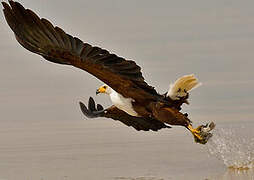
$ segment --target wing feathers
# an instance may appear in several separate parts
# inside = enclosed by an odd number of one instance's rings
[[[92,97],[90,97],[89,100],[88,104],[88,108],[81,102],[80,101],[80,106],[81,110],[86,117],[91,118],[103,117],[110,118],[117,120],[128,126],[130,126],[134,128],[139,131],[141,130],[145,131],[154,130],[152,131],[157,131],[164,128],[169,128],[171,127],[163,123],[154,119],[150,118],[135,117],[129,115],[123,111],[120,110],[114,106],[112,106],[108,108],[103,111],[103,107],[99,104],[97,104],[97,108],[96,110],[95,104],[96,104]]]
[[[65,33],[61,28],[53,26],[48,20],[39,18],[33,11],[26,9],[18,3],[13,1],[9,1],[11,8],[7,3],[3,2],[2,3],[4,7],[4,14],[9,25],[14,32],[17,40],[24,47],[29,50],[42,56],[48,60],[55,63],[72,65],[82,69],[90,73],[98,78],[126,97],[131,97],[135,99],[142,98],[154,98],[153,95],[158,95],[154,88],[150,86],[145,82],[141,72],[141,68],[133,61],[127,60],[110,53],[106,50],[97,47],[93,47],[77,38]],[[135,93],[130,90],[135,88]]]

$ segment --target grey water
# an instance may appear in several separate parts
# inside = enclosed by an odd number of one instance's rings
[[[33,179],[45,179],[52,180],[56,179],[65,180],[93,179],[132,180],[150,180],[187,179],[221,179],[225,180],[232,179],[250,179],[254,177],[253,168],[253,145],[248,142],[249,137],[253,137],[253,123],[243,123],[247,126],[239,129],[242,123],[236,124],[230,127],[226,124],[217,126],[213,137],[206,146],[194,144],[191,134],[183,128],[173,128],[169,131],[164,129],[160,132],[137,132],[133,129],[127,128],[116,122],[104,119],[94,120],[88,120],[58,121],[51,119],[51,122],[46,121],[42,122],[35,122],[29,121],[2,123],[0,134],[0,140],[1,144],[0,151],[0,173],[1,179],[18,179],[22,180]],[[233,136],[227,136],[231,131],[235,132]]]

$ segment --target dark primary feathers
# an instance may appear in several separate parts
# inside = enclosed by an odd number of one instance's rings
[[[95,100],[91,97],[90,96],[88,104],[88,108],[81,102],[80,101],[80,106],[83,113],[86,117],[91,118],[103,117],[110,118],[117,120],[128,126],[130,126],[134,128],[139,131],[141,130],[146,131],[152,130],[153,131],[157,131],[164,128],[170,128],[170,126],[168,126],[161,122],[152,118],[148,118],[138,117],[131,116],[124,112],[125,111],[120,110],[114,106],[108,107],[110,108],[105,109],[99,104],[96,105]]]
[[[10,7],[7,3],[3,2],[4,10],[4,15],[9,25],[15,34],[16,38],[21,45],[27,49],[42,56],[46,59],[52,62],[61,64],[72,65],[82,69],[90,73],[107,84],[125,97],[130,97],[136,100],[141,99],[153,99],[157,94],[153,87],[150,86],[145,82],[141,72],[141,68],[133,61],[125,59],[114,54],[109,53],[107,50],[92,46],[86,43],[83,43],[81,40],[66,33],[60,27],[54,27],[48,20],[39,18],[33,11],[26,9],[20,4],[17,2],[9,1]]]

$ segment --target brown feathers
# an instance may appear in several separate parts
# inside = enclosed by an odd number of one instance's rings
[[[145,82],[141,72],[141,69],[134,61],[126,60],[114,54],[110,54],[107,50],[102,49],[98,47],[94,47],[86,43],[83,43],[81,40],[66,33],[60,27],[54,27],[48,20],[39,18],[33,11],[26,9],[20,4],[18,2],[10,1],[9,0],[10,6],[6,3],[2,2],[4,9],[4,15],[9,25],[15,34],[16,38],[21,45],[30,51],[31,51],[42,56],[49,61],[56,63],[71,65],[82,69],[90,73],[107,84],[125,97],[130,97],[136,100],[143,99],[151,99],[156,98],[153,96],[158,96],[157,92]]]

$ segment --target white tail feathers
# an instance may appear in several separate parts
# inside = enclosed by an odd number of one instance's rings
[[[195,74],[190,74],[192,75],[187,75],[183,76],[178,79],[172,84],[170,84],[170,86],[169,90],[167,94],[167,97],[169,97],[174,100],[178,100],[183,97],[186,97],[188,93],[189,92],[194,89],[200,86],[202,84],[200,83],[199,83],[197,78],[193,75]]]

